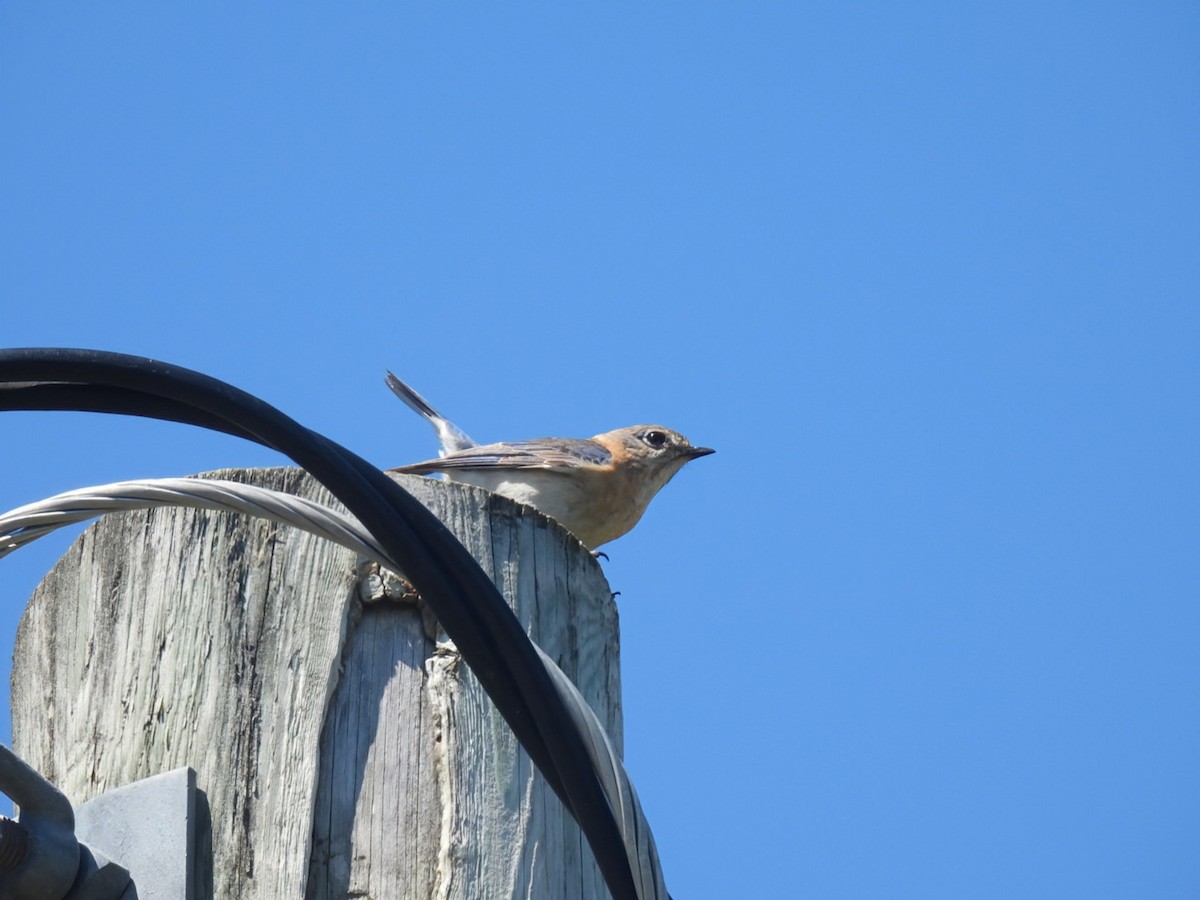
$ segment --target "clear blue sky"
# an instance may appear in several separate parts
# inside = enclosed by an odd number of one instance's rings
[[[48,4],[0,3],[0,344],[86,346],[145,354],[199,369],[250,390],[385,467],[432,456],[433,434],[386,392],[382,371],[393,367],[478,439],[590,434],[645,420],[671,425],[718,452],[683,471],[605,564],[622,609],[627,761],[656,832],[669,885],[678,900],[739,897],[1200,897],[1200,8],[1193,3],[894,4],[890,3],[332,4]],[[0,415],[0,507],[107,480],[280,462],[261,448],[177,426],[76,414]],[[25,599],[67,537],[0,561],[0,646],[9,647]]]

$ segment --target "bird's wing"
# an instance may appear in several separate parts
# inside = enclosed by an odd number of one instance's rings
[[[499,468],[521,469],[566,470],[585,468],[604,467],[611,464],[612,454],[596,441],[586,440],[545,438],[522,442],[481,445],[450,454],[442,458],[399,467],[391,471],[419,474],[469,469],[492,470]]]

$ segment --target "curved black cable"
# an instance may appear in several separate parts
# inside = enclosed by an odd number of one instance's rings
[[[178,404],[168,399],[139,391],[93,384],[67,383],[37,383],[14,387],[0,383],[0,411],[90,411],[111,413],[193,425],[228,434],[261,444],[261,440],[251,433],[234,426],[220,417],[207,415],[200,410]],[[81,397],[87,397],[86,405],[81,406]]]
[[[387,552],[400,562],[538,767],[583,829],[614,898],[636,898],[637,892],[620,829],[586,753],[584,743],[521,626],[486,575],[444,525],[386,475],[345,448],[299,424],[256,397],[200,373],[150,359],[98,351],[55,349],[0,350],[0,382],[17,382],[0,389],[0,409],[68,409],[121,412],[201,425],[262,443],[287,455],[325,485],[358,519]]]

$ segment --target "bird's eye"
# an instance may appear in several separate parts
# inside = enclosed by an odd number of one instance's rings
[[[653,448],[660,449],[668,443],[668,436],[663,431],[657,430],[649,430],[643,436],[644,442]]]

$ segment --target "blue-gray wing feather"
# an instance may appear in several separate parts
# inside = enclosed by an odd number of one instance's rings
[[[518,469],[566,469],[610,465],[612,458],[611,453],[597,442],[589,440],[544,438],[527,441],[499,444],[481,445],[450,454],[440,459],[399,467],[395,471],[419,474],[457,469],[492,469],[500,467]]]

